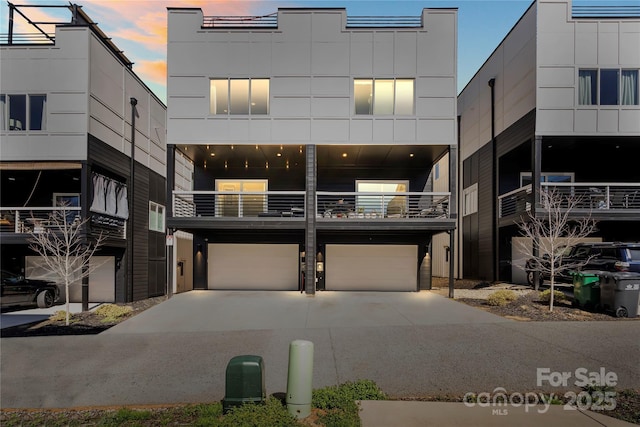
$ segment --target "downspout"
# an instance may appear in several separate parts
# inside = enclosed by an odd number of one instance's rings
[[[458,154],[457,184],[457,193],[456,197],[458,198],[459,202],[457,206],[458,214],[456,221],[457,221],[458,250],[456,254],[457,262],[457,273],[456,278],[463,278],[462,272],[463,252],[463,244],[462,246],[463,238],[463,213],[464,206],[462,206],[463,199],[459,197],[463,193],[464,184],[462,181],[463,177],[462,170],[463,166],[461,144],[462,141],[460,132],[461,128],[461,116],[457,115],[457,132]]]
[[[499,272],[498,246],[499,242],[498,235],[498,229],[497,225],[498,221],[497,202],[498,204],[497,175],[497,149],[495,137],[495,78],[491,78],[488,82],[488,84],[491,89],[491,133],[492,155],[492,202],[492,239],[493,237],[492,252],[494,265],[493,266],[493,280],[495,283],[499,278],[498,270]]]
[[[130,272],[128,280],[128,286],[126,298],[127,302],[133,302],[133,289],[134,253],[134,240],[133,236],[134,224],[134,194],[135,160],[135,121],[137,113],[136,109],[137,99],[133,97],[130,98],[131,110],[131,144],[130,167],[130,178],[129,205],[129,238],[127,239],[129,243],[129,258]]]

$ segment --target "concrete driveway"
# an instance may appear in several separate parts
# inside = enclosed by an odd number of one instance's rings
[[[93,405],[158,404],[217,401],[224,397],[226,365],[232,357],[243,354],[261,355],[264,359],[267,394],[286,390],[289,343],[297,338],[314,342],[314,388],[365,378],[374,380],[386,392],[395,397],[406,397],[439,394],[492,393],[496,388],[524,392],[533,390],[563,393],[568,387],[537,386],[537,368],[549,368],[551,372],[574,372],[581,367],[596,373],[602,369],[617,373],[619,388],[640,387],[640,370],[638,366],[640,321],[572,322],[523,322],[509,321],[432,293],[321,293],[314,297],[291,293],[201,291],[178,295],[100,335],[20,338],[1,338],[0,404],[3,408],[73,407]],[[577,389],[570,381],[568,389]]]
[[[170,299],[108,330],[104,334],[194,332],[246,330],[340,328],[461,324],[510,322],[503,318],[451,300],[430,292],[320,292],[312,297],[298,292],[240,291],[193,291],[174,296]]]

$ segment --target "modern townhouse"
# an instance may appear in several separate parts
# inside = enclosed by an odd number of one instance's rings
[[[457,127],[456,84],[457,9],[424,9],[419,17],[349,17],[345,9],[282,8],[269,16],[205,16],[199,8],[168,8],[168,44],[167,179],[168,183],[167,224],[173,246],[171,266],[174,293],[194,289],[236,289],[299,290],[311,295],[317,290],[365,290],[414,291],[430,287],[428,251],[434,234],[448,232],[451,236],[456,226]],[[440,173],[449,174],[449,186],[443,190],[433,186]],[[438,160],[449,159],[443,171],[435,166]]]
[[[590,215],[599,222],[596,238],[608,241],[640,241],[640,170],[636,162],[640,155],[640,113],[638,80],[640,67],[640,7],[587,6],[573,5],[570,0],[538,0],[533,3],[458,96],[458,112],[460,116],[460,209],[459,232],[462,249],[459,253],[458,273],[467,278],[525,282],[524,259],[513,242],[520,237],[516,223],[529,212],[539,216],[544,214],[539,202],[540,191],[553,189],[580,197],[583,202],[570,213],[575,218]]]
[[[71,289],[70,301],[127,302],[165,294],[166,270],[164,212],[166,201],[166,107],[133,71],[133,64],[83,11],[79,5],[47,6],[47,12],[68,10],[69,21],[44,22],[42,17],[54,14],[35,14],[33,7],[9,4],[9,33],[4,35],[0,49],[0,109],[1,239],[2,269],[32,277],[45,273],[39,260],[27,247],[31,233],[41,232],[51,225],[48,220],[50,214],[66,205],[69,220],[89,218],[85,239],[90,242],[99,232],[109,236],[95,258],[99,267],[83,285],[78,284]]]

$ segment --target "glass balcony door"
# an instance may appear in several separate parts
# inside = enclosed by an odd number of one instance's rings
[[[267,211],[267,198],[266,194],[241,194],[244,193],[265,193],[268,188],[268,180],[216,180],[216,191],[221,192],[229,192],[229,194],[218,194],[216,197],[216,216],[223,217],[257,217],[259,213]]]

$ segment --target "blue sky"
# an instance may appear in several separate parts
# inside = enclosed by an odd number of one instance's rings
[[[236,0],[87,0],[77,2],[84,10],[134,63],[134,70],[159,97],[166,102],[166,7],[201,7],[205,15],[260,15],[275,12],[278,7],[345,7],[350,16],[398,16],[402,15],[419,16],[424,7],[458,8],[458,91],[462,89],[531,4],[533,0],[451,0],[429,1],[408,0],[390,1],[353,0],[349,1],[333,0],[298,1],[268,0],[256,1]],[[574,0],[574,4],[625,5],[639,5],[640,0]],[[7,33],[7,6],[4,2],[0,7],[0,32]],[[69,4],[65,1],[57,0],[40,1],[23,0],[16,4]],[[30,8],[25,10],[30,16],[37,12]],[[35,15],[36,20],[44,19],[41,15]],[[69,14],[64,11],[66,20]]]

